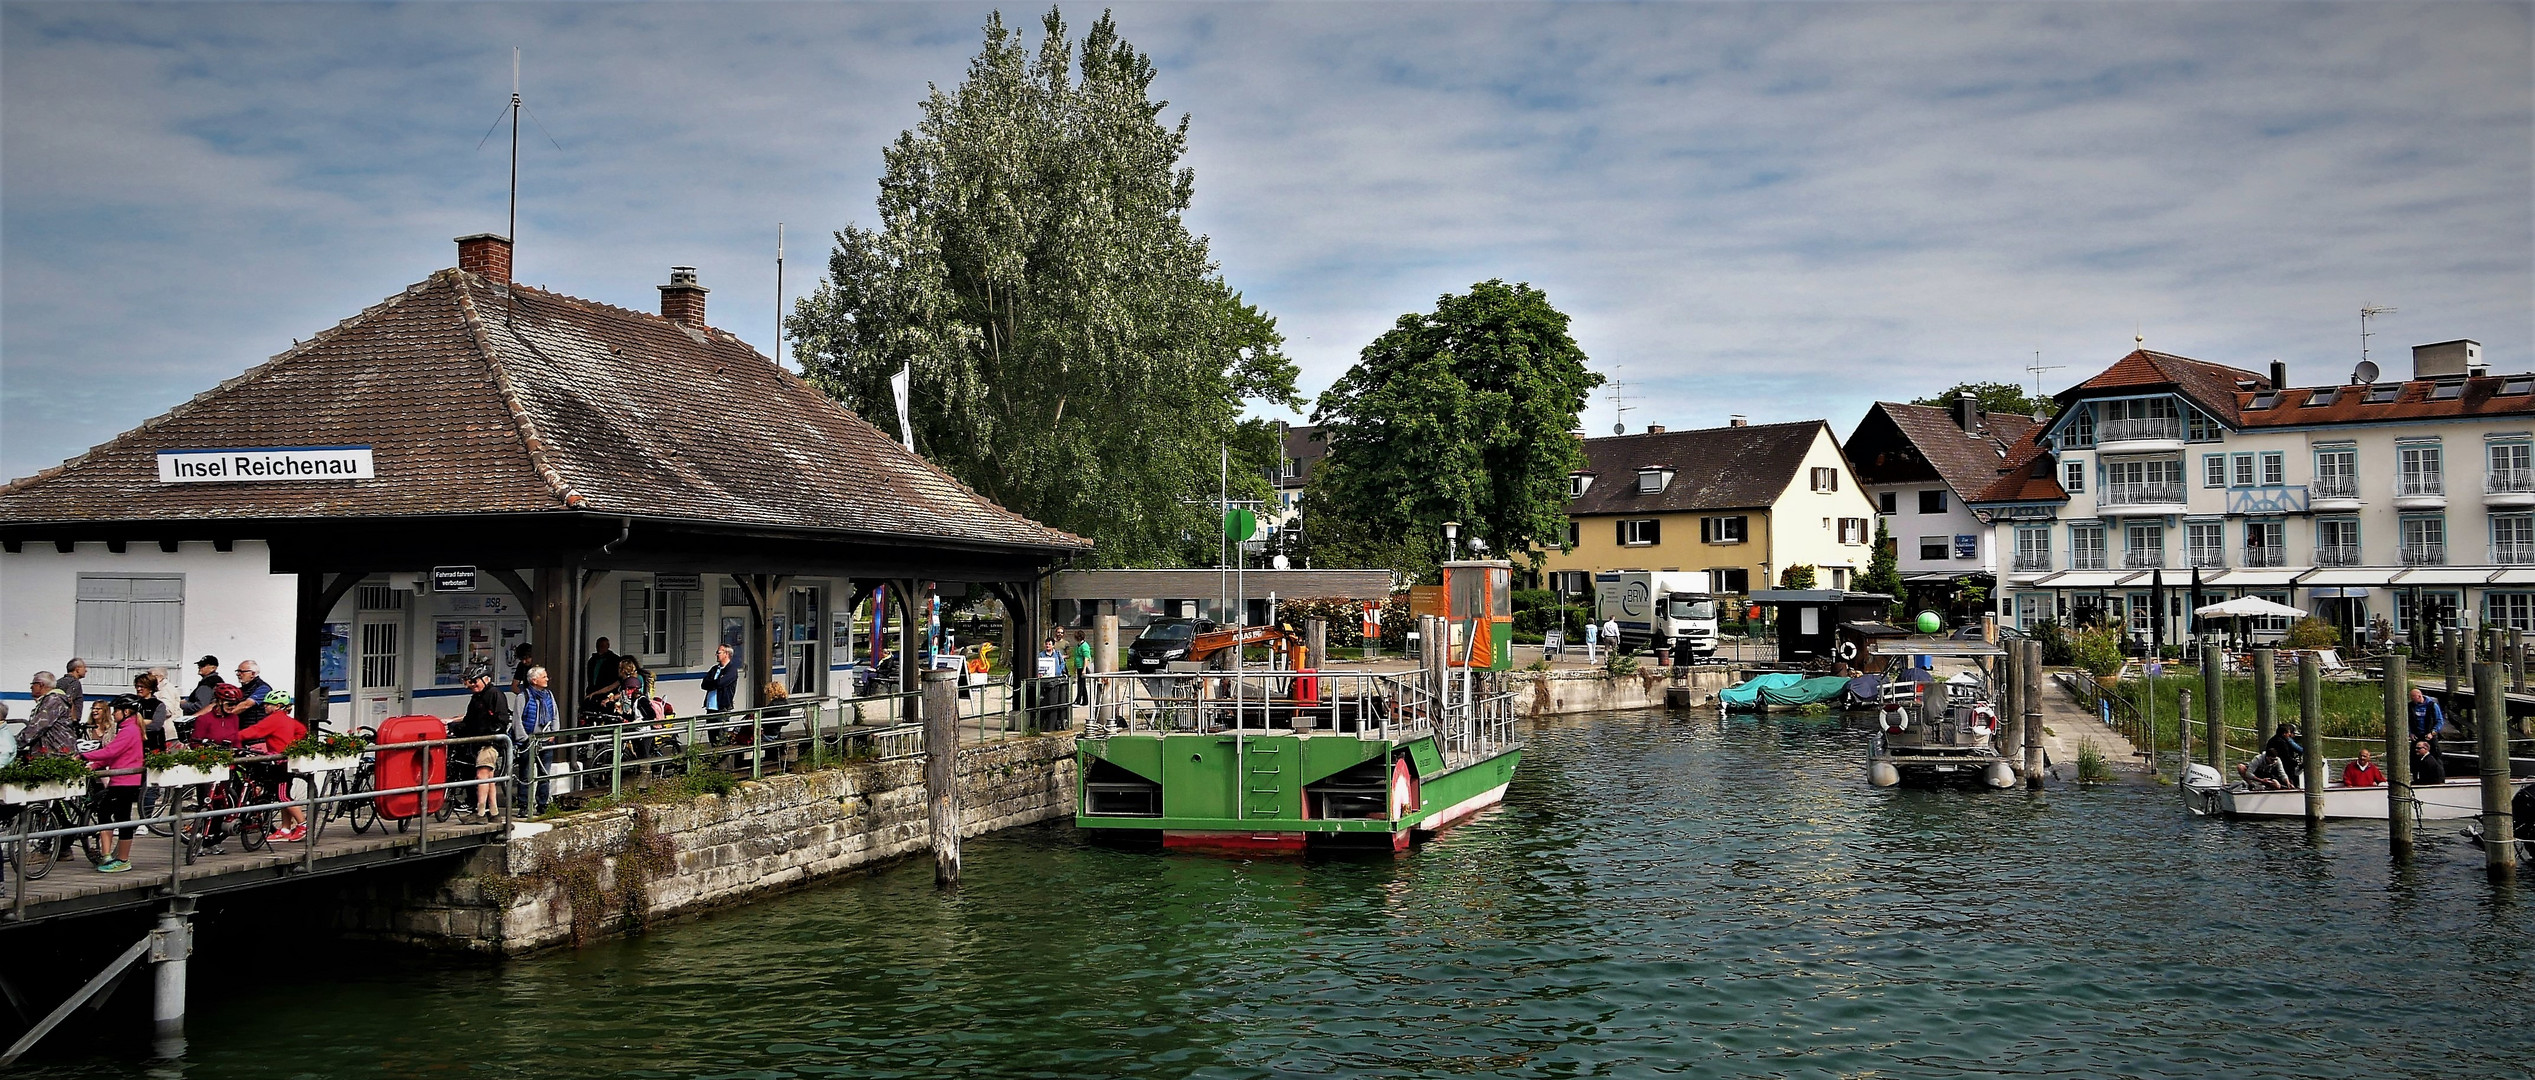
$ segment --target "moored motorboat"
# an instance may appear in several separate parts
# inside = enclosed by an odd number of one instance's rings
[[[2206,765],[2195,764],[2188,769],[2181,785],[2186,807],[2196,815],[2256,818],[2303,818],[2307,815],[2305,789],[2254,789],[2242,782],[2222,783],[2217,773]],[[2478,778],[2464,777],[2413,787],[2417,820],[2451,820],[2475,818],[2482,809],[2482,784]],[[2387,820],[2391,785],[2351,786],[2333,784],[2323,788],[2325,818],[2334,819]],[[2515,779],[2512,787],[2522,790],[2535,779]]]

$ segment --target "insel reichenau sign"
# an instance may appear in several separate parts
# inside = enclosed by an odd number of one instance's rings
[[[363,479],[375,477],[371,446],[328,446],[324,447],[280,447],[159,451],[157,455],[159,481],[166,483]]]

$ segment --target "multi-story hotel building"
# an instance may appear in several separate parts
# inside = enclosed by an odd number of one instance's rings
[[[2058,396],[2062,413],[2010,456],[2019,466],[1979,498],[2010,558],[1999,600],[2002,618],[2013,622],[2119,620],[2139,639],[2160,632],[2169,642],[2190,631],[2190,592],[2196,580],[2204,601],[2253,594],[2307,609],[2347,630],[2383,622],[2402,633],[2424,614],[2435,622],[2535,629],[2535,374],[2491,375],[2475,342],[2460,340],[2416,347],[2409,378],[2383,379],[2368,365],[2332,385],[2289,387],[2286,365],[2274,361],[2267,375],[2141,349]]]

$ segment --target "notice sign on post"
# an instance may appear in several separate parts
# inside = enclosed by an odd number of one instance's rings
[[[371,447],[365,446],[332,446],[159,451],[156,459],[161,483],[244,482],[361,479],[375,478]]]
[[[431,572],[431,590],[436,593],[472,593],[478,589],[478,568],[474,566],[434,566]]]

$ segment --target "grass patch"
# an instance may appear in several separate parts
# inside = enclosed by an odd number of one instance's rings
[[[2114,780],[2114,773],[2105,757],[2091,740],[2081,744],[2077,762],[2077,778],[2082,783],[2098,783]]]
[[[2359,743],[2341,740],[2362,739],[2382,743],[2384,729],[2381,682],[2324,682],[2320,688],[2320,723],[2330,758],[2354,755]],[[2196,673],[2148,679],[2126,679],[2117,694],[2135,707],[2146,706],[2160,747],[2177,746],[2177,710],[2180,693],[2187,688],[2193,693],[2193,744],[2197,750],[2206,744],[2208,707],[2202,679]],[[2251,677],[2230,677],[2224,680],[2224,723],[2229,729],[2229,745],[2250,754],[2268,738],[2268,731],[2256,734],[2255,682]],[[2298,685],[2293,669],[2278,683],[2275,722],[2300,723]]]

